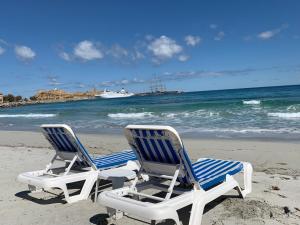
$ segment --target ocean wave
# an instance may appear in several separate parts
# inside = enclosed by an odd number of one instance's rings
[[[265,133],[276,134],[282,134],[287,133],[300,134],[300,130],[298,129],[288,128],[270,129],[256,128],[236,129],[218,128],[214,129],[196,128],[191,128],[193,129],[187,129],[182,131],[187,133],[194,132],[214,133],[223,133],[250,134],[250,133],[255,134],[261,134]]]
[[[164,116],[168,118],[173,118],[179,115],[175,113],[162,113],[162,116]]]
[[[55,114],[40,114],[31,113],[27,114],[0,114],[0,118],[45,118],[54,117],[57,115]]]
[[[295,105],[291,105],[287,107],[287,110],[290,111],[299,111],[300,109],[300,104],[293,104]]]
[[[261,104],[261,101],[259,100],[243,100],[243,104],[248,105],[257,105]]]
[[[142,112],[140,113],[112,113],[108,114],[108,117],[118,119],[137,119],[146,118],[155,117],[152,112]]]
[[[199,118],[199,117],[203,118],[214,117],[219,116],[219,112],[216,112],[208,111],[200,109],[201,110],[192,111],[188,111],[173,113],[170,112],[166,113],[161,113],[161,116],[167,118],[173,118],[177,117],[184,118]]]
[[[169,113],[161,113],[161,117],[169,118],[182,117],[190,117],[190,113],[189,112],[185,112],[171,113],[167,112]]]
[[[268,116],[283,118],[289,119],[290,118],[299,118],[300,120],[300,112],[296,112],[294,113],[268,113]]]

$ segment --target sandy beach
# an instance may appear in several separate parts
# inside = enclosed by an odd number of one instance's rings
[[[202,157],[208,157],[239,160],[251,162],[254,168],[253,181],[253,192],[244,200],[238,197],[237,193],[233,191],[223,197],[218,199],[206,206],[202,222],[205,225],[212,224],[216,225],[235,224],[300,224],[300,168],[299,164],[300,152],[299,148],[300,142],[267,141],[220,139],[197,139],[183,138],[184,143],[193,160]],[[95,224],[107,216],[104,208],[90,199],[72,204],[66,204],[57,191],[50,193],[28,193],[26,185],[17,182],[16,178],[19,173],[43,168],[49,161],[54,153],[40,132],[0,131],[0,149],[1,153],[0,162],[1,173],[0,186],[0,224],[7,225],[60,224],[65,225],[69,224],[76,225]],[[104,154],[128,148],[125,138],[120,135],[94,135],[79,134],[80,139],[92,154]],[[117,224],[143,224],[145,223],[126,217]],[[187,225],[187,215],[189,208],[180,211],[181,220]],[[173,224],[171,220],[159,224]]]

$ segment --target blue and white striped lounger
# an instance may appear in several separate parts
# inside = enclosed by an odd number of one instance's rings
[[[189,223],[189,225],[199,225],[201,222],[204,206],[208,203],[231,190],[236,189],[242,197],[251,192],[251,187],[252,167],[250,163],[230,160],[225,160],[205,158],[201,158],[197,161],[192,163],[176,130],[168,126],[130,125],[125,128],[125,134],[131,147],[135,151],[141,166],[139,173],[148,175],[150,180],[146,183],[141,183],[137,184],[137,178],[133,185],[116,190],[102,192],[99,197],[101,204],[109,208],[113,208],[151,221],[159,221],[167,219],[173,219],[177,225],[181,224],[180,223],[177,210],[192,204],[192,208]],[[164,198],[142,193],[136,190],[145,190],[147,185],[151,188],[155,187],[159,190],[163,190],[167,193]],[[239,183],[232,177],[239,172],[244,172],[244,190],[241,189]],[[128,198],[128,196],[137,196],[152,199],[152,202],[139,201],[138,198]],[[164,184],[169,179],[169,185]],[[114,215],[109,215],[114,219]],[[153,203],[154,200],[159,203]]]
[[[51,125],[42,125],[42,131],[47,140],[49,141],[56,153],[49,164],[48,164],[44,170],[23,173],[18,176],[18,181],[28,184],[30,189],[33,190],[37,188],[47,189],[52,188],[59,188],[63,190],[67,202],[70,203],[78,201],[83,199],[87,199],[91,191],[93,186],[98,179],[98,176],[101,171],[118,167],[134,170],[139,168],[135,161],[137,160],[135,153],[131,150],[124,151],[107,155],[95,157],[91,156],[81,143],[75,134],[69,126],[64,124],[57,124]],[[73,183],[80,181],[85,181],[81,191],[78,195],[69,196],[69,193],[67,189],[67,184]],[[52,168],[55,161],[63,161],[65,165],[61,168]],[[98,187],[98,183],[97,181],[95,196],[96,197]]]

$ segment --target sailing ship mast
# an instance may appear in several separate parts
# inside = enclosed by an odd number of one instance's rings
[[[168,90],[166,90],[166,86],[159,77],[155,76],[153,80],[151,81],[150,90],[151,93],[164,93]]]

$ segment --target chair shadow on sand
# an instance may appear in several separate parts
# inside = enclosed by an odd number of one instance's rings
[[[45,192],[41,194],[47,194],[49,195],[38,198],[40,197],[31,196],[33,195],[37,195],[39,193],[33,193],[30,191],[22,191],[15,194],[15,196],[20,198],[28,200],[41,205],[58,204],[56,203],[65,204],[67,203],[64,198],[64,193],[57,188],[52,191],[42,191]],[[83,181],[81,181],[74,183],[66,185],[71,192],[70,196],[76,195],[79,194],[83,185]],[[111,182],[107,181],[101,180],[99,184],[99,191],[103,190],[106,188],[111,187]],[[93,201],[94,200],[95,192],[95,184],[91,192],[92,193],[90,197]]]
[[[229,198],[240,198],[240,196],[236,195],[223,195],[212,201],[205,206],[203,214],[204,215],[208,212],[213,209],[224,201]],[[91,224],[100,225],[108,225],[108,214],[102,213],[101,214],[97,214],[93,216],[89,219]],[[190,213],[192,205],[190,205],[186,207],[179,210],[178,209],[179,218],[183,225],[188,225],[190,216]],[[155,224],[157,225],[174,225],[174,221],[172,220],[168,220],[158,223]],[[164,192],[160,192],[154,195],[158,197],[163,197],[165,193]],[[134,218],[128,215],[127,218],[132,219],[136,221],[141,221],[143,224],[146,221],[142,221],[136,218]],[[144,199],[145,201],[149,201],[150,202],[154,200],[152,199]],[[120,221],[119,224],[123,224]],[[115,223],[118,224],[118,222]],[[147,223],[150,224],[152,223]]]

